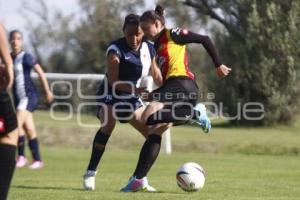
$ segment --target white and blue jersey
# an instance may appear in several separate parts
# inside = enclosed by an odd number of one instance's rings
[[[140,47],[137,51],[132,50],[128,45],[125,38],[120,39],[115,41],[110,44],[108,48],[106,53],[107,55],[112,52],[116,54],[120,58],[119,71],[119,81],[129,81],[133,83],[138,87],[140,83],[142,77],[147,76],[149,72],[152,60],[155,55],[155,51],[153,45],[147,41],[143,41]]]
[[[118,56],[120,61],[119,66],[119,72],[118,79],[121,81],[126,81],[132,83],[136,87],[140,87],[141,81],[144,77],[149,75],[151,64],[155,54],[154,46],[146,40],[142,41],[140,48],[136,51],[132,50],[128,45],[125,38],[121,38],[111,43],[108,47],[106,54],[114,53]],[[98,91],[96,96],[102,96],[96,101],[108,105],[116,105],[117,114],[119,118],[126,117],[131,114],[137,109],[143,105],[141,99],[130,94],[126,92],[115,90],[116,95],[113,94],[112,87],[108,83],[107,78],[105,78]],[[126,110],[130,110],[131,111],[123,112],[118,112],[118,110]],[[126,122],[126,120],[122,120],[118,119],[122,122]]]
[[[17,111],[18,110],[27,110],[31,112],[32,112],[37,108],[38,104],[38,94],[36,89],[30,76],[31,71],[33,67],[37,64],[37,61],[29,54],[23,51],[22,50],[19,54],[14,57],[13,56],[14,72],[14,83],[13,88],[14,98]]]

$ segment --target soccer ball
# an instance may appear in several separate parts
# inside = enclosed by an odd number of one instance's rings
[[[193,162],[190,162],[183,164],[177,171],[176,175],[177,185],[183,190],[188,192],[192,192],[197,191],[203,188],[205,181],[205,172],[203,168],[198,164]]]

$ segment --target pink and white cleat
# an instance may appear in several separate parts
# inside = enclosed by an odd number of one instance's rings
[[[27,160],[25,156],[18,156],[17,160],[16,161],[16,166],[17,168],[21,168],[25,166],[27,164]]]
[[[34,169],[32,170],[36,169],[40,169],[43,168],[44,164],[42,161],[33,161],[31,165],[30,164],[29,169]]]
[[[130,178],[126,186],[121,189],[121,192],[155,192],[156,190],[156,189],[149,185],[147,177],[144,177],[140,179],[138,179],[135,177],[130,177]]]

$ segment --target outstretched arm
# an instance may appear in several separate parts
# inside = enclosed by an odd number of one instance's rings
[[[6,80],[3,84],[1,80],[1,89],[9,89],[12,87],[13,81],[13,63],[9,52],[9,48],[6,35],[6,32],[2,24],[0,22],[0,57],[2,61],[5,66],[5,71],[4,69],[6,75],[5,80]],[[2,81],[3,80],[2,78],[4,77],[1,77]]]
[[[202,44],[212,59],[216,68],[217,74],[222,77],[227,76],[230,72],[232,70],[223,64],[222,64],[220,60],[216,50],[211,40],[207,35],[203,35],[192,32],[185,29],[176,28],[171,30],[171,36],[173,40],[177,43],[182,45],[190,43],[198,43]]]

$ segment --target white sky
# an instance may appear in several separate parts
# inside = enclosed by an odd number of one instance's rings
[[[4,24],[7,30],[18,29],[23,30],[21,31],[26,31],[25,28],[26,22],[23,18],[23,16],[19,13],[22,9],[22,2],[24,2],[24,0],[0,0],[0,19]],[[78,12],[79,10],[78,1],[80,0],[47,0],[45,1],[48,6],[48,8],[61,11],[65,14],[69,14]],[[148,7],[152,7],[156,0],[150,0],[146,1],[146,6]],[[36,0],[25,0],[31,5],[37,5]]]
[[[22,9],[22,4],[23,0],[0,0],[0,19],[4,24],[7,30],[18,29],[26,33],[26,22],[23,18],[23,16],[19,13]],[[78,12],[79,7],[78,6],[77,0],[47,0],[46,2],[49,8],[62,11],[65,14],[69,14]],[[31,5],[36,5],[36,0],[27,0],[27,2]]]
[[[23,34],[24,38],[24,42],[25,48],[31,48],[27,43],[29,36],[28,37],[29,31],[26,30],[26,26],[28,23],[24,17],[24,12],[22,15],[21,13],[24,2],[29,6],[34,9],[39,7],[38,0],[0,0],[0,21],[2,21],[7,31],[8,32],[15,29],[20,30]],[[50,11],[61,11],[65,15],[73,14],[79,18],[80,14],[79,0],[45,0],[45,1],[50,12],[49,14],[51,18],[55,12]],[[146,0],[146,7],[150,8],[154,7],[155,1],[157,0]],[[32,19],[33,24],[39,23],[38,18],[35,19],[33,14],[30,14],[29,19]],[[26,13],[31,13],[27,11]]]

